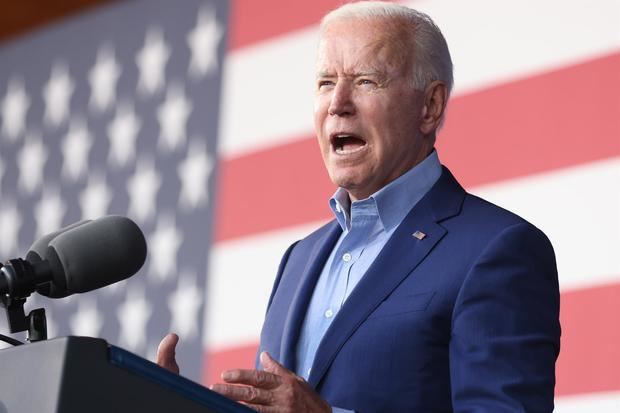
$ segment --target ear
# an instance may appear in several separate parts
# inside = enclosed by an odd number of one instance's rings
[[[428,135],[435,132],[441,121],[447,103],[448,93],[446,85],[441,81],[434,81],[425,89],[424,104],[421,113],[420,130],[423,135]]]

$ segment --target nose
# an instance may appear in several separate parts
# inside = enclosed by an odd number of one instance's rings
[[[342,80],[337,82],[334,88],[330,99],[330,103],[328,109],[328,114],[332,116],[349,116],[355,114],[355,107],[352,98],[352,91],[350,85],[345,81]]]

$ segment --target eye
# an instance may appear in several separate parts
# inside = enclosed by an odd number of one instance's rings
[[[376,85],[376,81],[375,83],[373,80],[366,78],[362,78],[358,80],[358,84],[361,85]]]
[[[321,80],[319,81],[318,82],[318,88],[321,89],[325,87],[330,87],[334,85],[334,82],[330,80]]]

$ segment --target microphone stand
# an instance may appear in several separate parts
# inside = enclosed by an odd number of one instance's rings
[[[31,292],[24,292],[24,294],[19,294],[15,297],[7,294],[0,294],[0,305],[5,308],[10,332],[13,333],[24,331],[28,332],[27,341],[32,342],[39,341],[47,339],[47,324],[46,320],[45,309],[41,308],[32,310],[26,315],[24,309],[24,305]],[[16,345],[13,340],[8,343]],[[0,263],[0,269],[4,265]]]

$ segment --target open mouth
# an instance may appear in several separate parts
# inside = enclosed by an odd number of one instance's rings
[[[366,146],[366,141],[360,137],[352,134],[340,133],[332,134],[330,138],[333,150],[338,154],[345,155],[354,153],[362,149]]]

